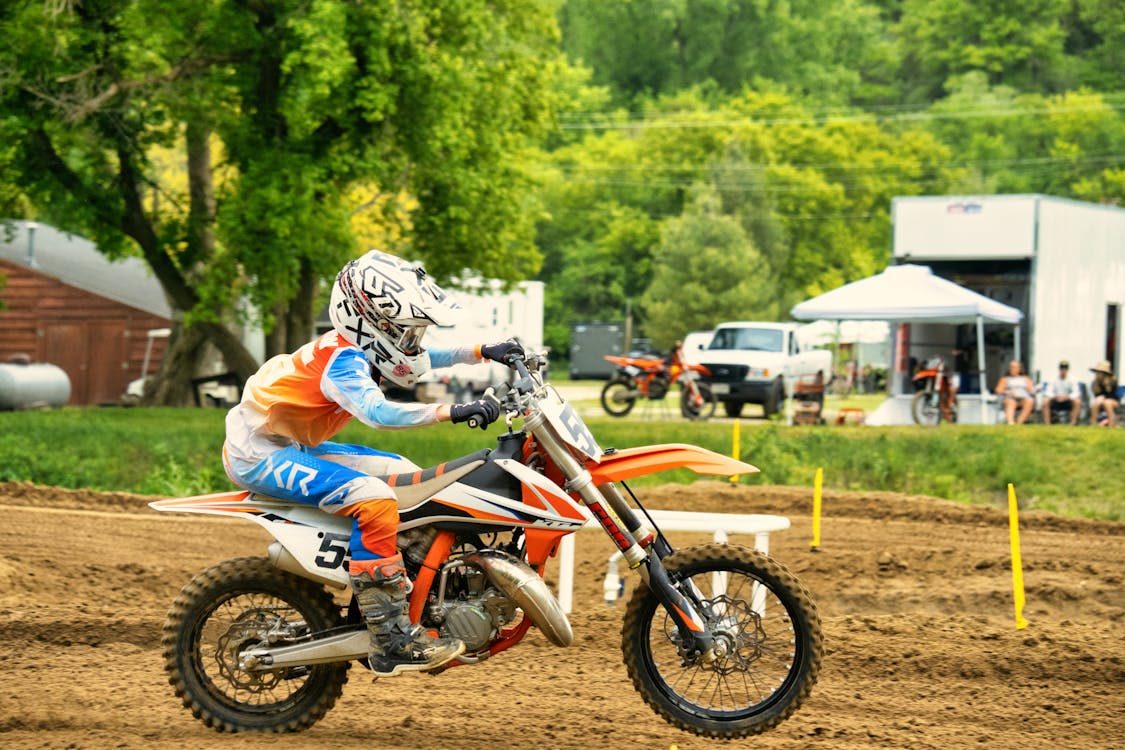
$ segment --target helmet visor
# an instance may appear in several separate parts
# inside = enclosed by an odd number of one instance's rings
[[[412,326],[403,328],[399,336],[396,344],[398,349],[408,355],[418,354],[422,349],[421,342],[427,327],[422,325],[420,326]]]

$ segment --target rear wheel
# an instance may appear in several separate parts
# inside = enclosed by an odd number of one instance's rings
[[[162,640],[164,663],[171,684],[185,707],[206,725],[220,731],[297,732],[312,726],[335,704],[347,680],[348,662],[283,668],[272,671],[246,671],[239,667],[239,655],[249,649],[267,645],[274,647],[301,640],[311,634],[341,625],[340,611],[323,587],[280,570],[263,558],[241,558],[217,564],[200,573],[183,588],[166,617]]]
[[[817,678],[823,654],[821,623],[809,593],[792,573],[775,561],[757,551],[736,545],[709,544],[680,550],[663,561],[673,581],[697,606],[723,655],[709,665],[694,657],[686,663],[679,647],[681,638],[676,626],[648,587],[638,587],[630,600],[622,628],[624,660],[635,688],[655,712],[677,727],[702,735],[732,740],[772,728],[795,712],[808,696]]]
[[[741,414],[743,408],[744,402],[725,401],[723,404],[726,415],[731,418],[738,418]]]
[[[612,379],[603,387],[600,398],[604,410],[611,416],[620,417],[626,416],[633,408],[639,395],[635,381],[631,379]]]

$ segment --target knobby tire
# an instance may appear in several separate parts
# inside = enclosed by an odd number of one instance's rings
[[[714,415],[717,404],[717,400],[710,387],[706,384],[697,382],[695,385],[702,399],[702,404],[698,407],[692,404],[693,396],[690,389],[685,387],[681,387],[681,413],[685,418],[692,419],[707,420]]]
[[[162,639],[164,665],[174,691],[196,718],[219,732],[299,732],[313,725],[334,705],[347,681],[348,662],[314,665],[255,675],[230,668],[237,658],[230,653],[238,635],[254,630],[254,622],[274,623],[292,610],[292,622],[305,622],[310,633],[341,626],[340,610],[324,587],[276,568],[267,559],[250,557],[230,560],[214,565],[194,577],[180,592],[166,617]],[[255,703],[250,698],[276,687],[284,694],[272,703]],[[225,629],[211,618],[220,619],[228,606],[231,620]],[[247,638],[246,647],[255,645]]]
[[[608,381],[601,391],[600,399],[602,407],[610,416],[623,417],[629,414],[634,407],[639,394],[635,382],[630,379],[615,378]]]
[[[649,588],[637,587],[629,601],[622,629],[624,663],[637,691],[656,713],[678,728],[705,736],[730,740],[770,730],[795,712],[809,695],[817,679],[823,656],[822,625],[810,594],[793,574],[770,557],[740,545],[709,544],[679,550],[663,561],[674,581],[692,580],[712,609],[709,626],[738,647],[715,665],[691,664],[683,667],[675,647],[679,634]]]

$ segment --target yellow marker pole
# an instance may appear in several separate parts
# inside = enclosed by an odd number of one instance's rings
[[[1018,505],[1013,485],[1009,483],[1008,488],[1009,521],[1015,616],[1017,629],[1025,629],[1029,623],[1023,618],[1022,613],[1025,603],[1024,589],[1020,548],[1018,518]]]
[[[736,460],[740,460],[740,419],[735,418],[733,422],[732,449],[732,457]],[[737,483],[741,475],[732,475],[729,480],[732,483]]]
[[[811,551],[818,551],[820,543],[820,523],[821,509],[822,491],[823,469],[819,467],[815,473],[814,486],[813,511],[813,539],[810,544]]]

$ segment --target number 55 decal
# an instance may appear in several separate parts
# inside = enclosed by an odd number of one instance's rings
[[[318,567],[329,569],[341,567],[348,555],[348,548],[349,536],[340,534],[324,533],[319,550],[322,553],[315,558],[315,562]]]

